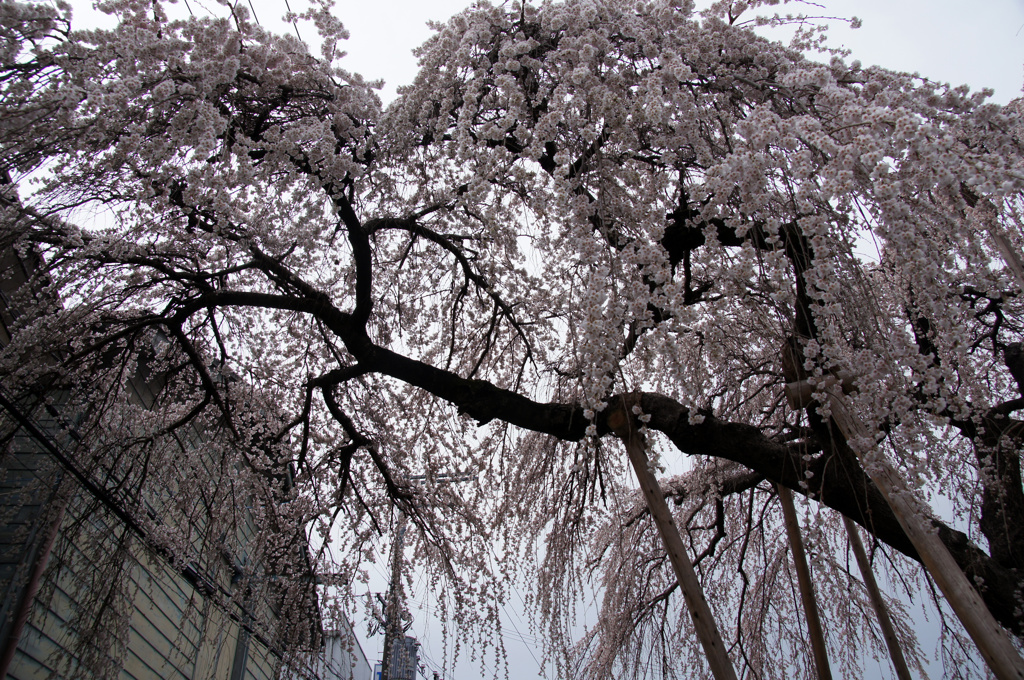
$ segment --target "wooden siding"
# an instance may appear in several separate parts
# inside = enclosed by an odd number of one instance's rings
[[[101,632],[89,649],[100,657],[118,652],[118,640],[123,644],[120,677],[125,680],[194,678],[198,680],[268,680],[276,676],[280,660],[261,640],[275,639],[271,631],[243,632],[238,622],[245,618],[237,605],[221,596],[230,590],[230,570],[206,563],[198,554],[193,565],[200,572],[216,571],[220,575],[199,578],[214,588],[213,598],[191,586],[196,580],[136,545],[120,553],[114,552],[119,534],[128,533],[121,521],[82,491],[65,503],[66,474],[38,442],[15,428],[5,413],[0,413],[0,640],[6,640],[32,569],[44,552],[48,529],[60,515],[55,508],[67,506],[52,556],[6,677],[13,680],[80,679],[87,675],[70,653],[84,645],[75,621],[86,613],[85,598],[111,587],[113,603],[129,614],[127,630],[117,631],[118,616],[108,621],[87,619],[81,629]],[[0,347],[6,345],[16,324],[18,292],[42,262],[33,251],[21,257],[11,248],[0,253]],[[130,382],[130,401],[150,408],[163,386],[163,376],[151,374],[143,360]],[[58,447],[67,444],[69,423],[57,422],[51,413],[24,405],[42,431],[57,439]],[[257,535],[250,516],[245,516],[236,531],[241,543],[240,565],[251,573],[260,569],[246,554],[246,543]],[[110,583],[110,570],[100,562],[113,553],[121,558],[120,582]],[[190,448],[206,447],[211,434],[191,429],[186,436]],[[256,596],[251,606],[269,621],[276,619],[264,597]],[[202,511],[187,526],[197,540],[207,530]],[[158,493],[143,500],[153,514],[160,515],[162,500]],[[223,474],[212,454],[203,461],[211,477]],[[60,395],[49,395],[50,403],[60,403]],[[267,591],[267,576],[256,590]],[[91,540],[80,543],[83,534]]]
[[[131,611],[120,676],[124,680],[231,680],[239,638],[240,609],[233,602],[214,601],[197,590],[162,558],[153,557],[140,548],[132,548],[125,554],[122,582],[113,586],[121,596],[132,599],[125,604]],[[93,551],[113,551],[114,537],[124,531],[117,518],[81,494],[71,501],[55,546],[55,555],[46,573],[7,676],[9,680],[79,679],[85,673],[69,655],[81,642],[73,621],[81,608],[81,594],[98,583],[105,573]],[[18,435],[11,437],[0,464],[0,583],[4,596],[0,615],[10,619],[34,562],[57,477],[52,461],[29,437]],[[238,677],[248,680],[269,680],[275,677],[279,660],[258,638],[273,639],[268,631],[256,637],[244,633],[246,655]],[[247,539],[256,533],[247,520],[238,530]],[[226,569],[222,569],[218,585],[226,591],[230,587]],[[271,613],[264,601],[255,604],[261,615]],[[91,548],[77,543],[87,534]],[[116,631],[106,630],[111,639],[116,639]]]
[[[126,557],[128,580],[116,588],[132,597],[126,652],[120,677],[124,680],[230,680],[239,634],[239,624],[221,608],[232,604],[215,606],[161,560],[133,551]],[[96,562],[73,546],[64,546],[74,555],[57,569],[50,569],[20,641],[18,651],[7,676],[11,680],[45,680],[51,677],[77,679],[75,662],[66,656],[79,640],[73,622],[78,604],[74,593],[89,582],[89,570],[97,569]],[[275,677],[279,659],[256,638],[247,634],[244,680],[269,680]]]

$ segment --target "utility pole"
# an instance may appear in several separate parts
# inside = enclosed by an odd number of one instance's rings
[[[406,532],[408,519],[406,515],[400,511],[400,515],[396,529],[391,562],[391,572],[385,617],[383,658],[381,664],[381,680],[399,680],[393,678],[395,671],[392,660],[396,643],[401,643],[404,650],[408,647],[403,635],[408,627],[403,627],[401,622],[405,615],[404,599],[402,595],[401,569],[404,551],[404,537]],[[431,477],[432,481],[450,483],[465,481],[476,479],[475,475],[459,473],[443,473]],[[415,475],[408,478],[410,481],[417,482],[425,480],[427,475]],[[404,679],[400,680],[413,680],[413,678]]]
[[[390,581],[385,616],[385,636],[382,662],[381,667],[381,680],[392,680],[392,666],[391,661],[395,640],[404,632],[401,628],[401,614],[404,609],[400,591],[402,587],[401,580],[401,566],[404,550],[404,538],[407,522],[407,515],[401,513],[398,523],[392,557]]]

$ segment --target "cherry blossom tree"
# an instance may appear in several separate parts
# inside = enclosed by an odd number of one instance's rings
[[[80,402],[84,430],[104,443],[87,450],[92,469],[121,472],[105,482],[159,490],[191,463],[176,439],[186,427],[219,428],[245,452],[236,465],[288,499],[272,528],[313,526],[316,567],[354,590],[397,507],[417,524],[413,558],[431,565],[440,610],[478,632],[465,638],[486,650],[510,579],[533,579],[531,602],[561,674],[591,677],[687,677],[704,665],[674,580],[609,419],[624,410],[642,429],[662,482],[737,669],[746,678],[812,674],[776,489],[786,487],[804,499],[804,528],[832,659],[850,675],[882,646],[861,580],[851,568],[842,517],[856,521],[874,545],[875,564],[903,588],[889,602],[912,663],[923,662],[900,599],[933,597],[916,549],[870,473],[878,456],[890,462],[915,496],[941,501],[929,523],[1003,628],[1024,636],[1024,501],[1020,467],[1024,373],[1021,245],[1022,138],[1019,111],[985,102],[986,95],[824,54],[817,29],[799,28],[791,46],[759,38],[754,27],[786,18],[751,18],[759,3],[719,2],[700,14],[685,1],[587,0],[493,7],[482,2],[441,26],[419,52],[421,75],[384,111],[369,85],[340,66],[342,26],[325,3],[302,15],[318,27],[324,47],[317,57],[295,38],[267,34],[237,5],[229,18],[169,18],[162,3],[116,0],[102,5],[120,21],[113,30],[74,31],[66,6],[5,2],[0,8],[0,156],[3,247],[42,263],[11,301],[17,331],[0,356],[0,380],[12,394],[58,392]],[[141,362],[169,380],[156,403],[131,406],[120,395]],[[958,623],[941,614],[949,673],[978,673]],[[837,426],[825,388],[836,385],[869,436],[848,438]],[[580,636],[575,624],[579,600],[598,592],[601,616]],[[478,476],[472,488],[434,483],[452,470]],[[188,550],[186,538],[166,537],[168,550]],[[285,493],[278,482],[290,466],[295,482]],[[199,485],[180,485],[185,508]]]

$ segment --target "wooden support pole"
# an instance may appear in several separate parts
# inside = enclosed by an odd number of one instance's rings
[[[988,224],[988,230],[991,237],[1004,257],[1005,262],[1013,273],[1019,285],[1024,289],[1024,267],[1018,254],[1009,241],[1001,231],[998,223],[993,220]]]
[[[613,430],[623,440],[631,463],[639,482],[649,509],[677,577],[684,599],[715,680],[736,680],[737,677],[701,586],[656,478],[650,470],[643,440],[636,428],[634,419],[622,408],[610,414],[608,421]]]
[[[865,471],[886,499],[901,526],[918,553],[927,571],[939,588],[978,648],[987,665],[999,680],[1024,680],[1024,662],[1007,633],[994,618],[965,574],[949,552],[922,512],[915,493],[904,483],[899,474],[880,452],[866,460],[863,453],[857,452]],[[825,388],[832,419],[848,441],[865,440],[873,441],[873,435],[847,406],[839,386],[833,385]]]
[[[808,629],[818,680],[831,680],[832,676],[826,646],[807,561],[791,491],[787,487],[776,485],[782,508],[785,527],[793,554],[800,594]]]
[[[911,680],[909,669],[898,640],[887,609],[876,582],[865,550],[858,533],[856,525],[850,518],[843,516],[844,523],[849,537],[849,541],[860,570],[893,664],[898,680]]]

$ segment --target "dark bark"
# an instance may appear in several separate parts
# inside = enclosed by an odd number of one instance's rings
[[[643,393],[640,404],[644,412],[651,415],[650,428],[665,433],[682,453],[720,458],[742,464],[769,480],[815,499],[854,520],[886,544],[913,559],[920,560],[884,498],[838,435],[833,435],[829,448],[808,464],[802,460],[808,446],[802,442],[778,443],[755,426],[720,420],[710,413],[701,413],[702,423],[690,424],[690,411],[672,398],[659,394]],[[224,304],[267,306],[310,313],[317,317],[340,338],[357,361],[360,372],[385,374],[441,398],[482,424],[496,420],[571,442],[583,439],[588,423],[579,404],[541,403],[483,380],[469,379],[375,345],[354,317],[333,307],[325,298],[315,300],[243,293],[212,293],[190,304],[189,310]],[[960,566],[979,585],[985,602],[999,622],[1017,635],[1024,635],[1024,623],[1015,615],[1016,593],[1024,591],[1022,576],[979,549],[962,533],[937,522],[936,529]],[[598,419],[598,435],[610,434],[605,411]],[[823,422],[813,429],[828,428]]]
[[[641,403],[643,410],[652,416],[649,426],[666,434],[679,449],[687,454],[720,457],[739,463],[763,475],[767,479],[813,498],[859,523],[879,540],[916,561],[920,559],[882,495],[851,454],[844,454],[841,449],[823,454],[808,466],[802,462],[803,449],[798,445],[776,443],[765,436],[758,428],[745,424],[724,422],[707,413],[699,425],[689,425],[690,411],[673,400],[661,395],[644,394]],[[1008,568],[970,542],[966,535],[939,522],[933,522],[939,535],[957,562],[978,586],[985,603],[999,622],[1018,636],[1024,635],[1024,626],[1016,612],[1017,602],[1014,596],[1024,588],[1024,582],[1018,570]]]
[[[983,420],[981,435],[974,443],[983,483],[980,523],[981,530],[988,540],[993,558],[1002,564],[1019,570],[1024,568],[1024,489],[1021,484],[1020,448],[1021,438],[1024,433],[1024,423],[1001,414],[991,414]]]

